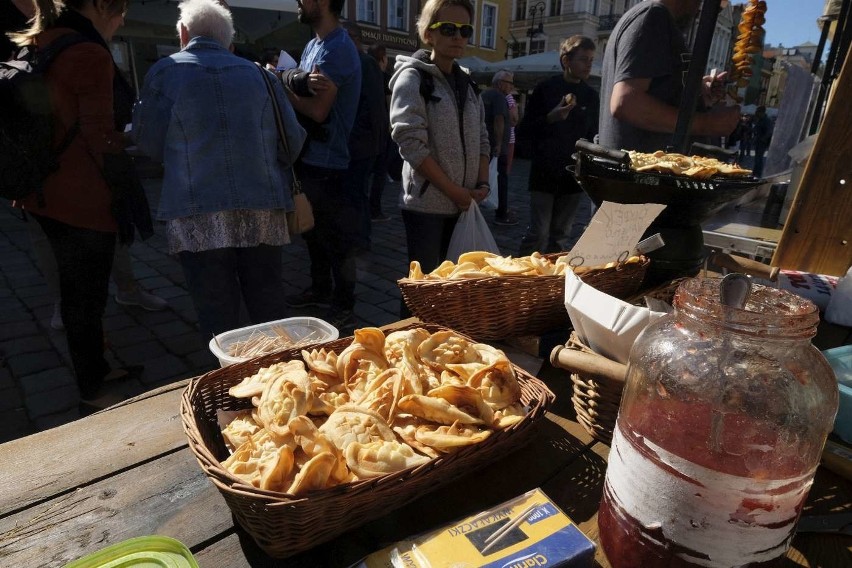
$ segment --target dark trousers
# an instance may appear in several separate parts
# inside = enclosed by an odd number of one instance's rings
[[[508,155],[499,155],[498,162],[498,207],[496,211],[496,218],[505,218],[508,214]]]
[[[402,217],[405,228],[409,263],[418,260],[424,273],[430,272],[446,259],[449,244],[459,215],[449,216],[435,215],[402,210]],[[405,318],[411,315],[403,301],[400,312],[401,317]]]
[[[241,300],[245,302],[249,317],[253,324],[281,319],[287,316],[282,286],[283,269],[282,264],[282,246],[259,245],[255,247],[216,249],[198,252],[180,252],[179,256],[188,288],[196,310],[202,336],[206,342],[214,335],[240,327],[239,319]]]
[[[332,170],[299,164],[298,171],[304,191],[312,205],[315,223],[314,228],[303,235],[308,248],[311,264],[312,288],[317,295],[332,295],[332,309],[353,309],[355,302],[356,267],[353,247],[360,235],[359,197],[349,194],[344,185],[345,170]]]
[[[370,208],[370,213],[371,217],[379,217],[383,215],[382,211],[381,202],[388,173],[388,165],[391,158],[391,152],[398,152],[398,147],[388,139],[385,149],[375,160],[372,170],[372,179],[369,196]]]
[[[351,160],[343,182],[344,190],[353,202],[356,208],[359,228],[355,244],[356,248],[366,249],[370,248],[371,225],[369,185],[369,177],[377,158],[376,155],[364,158]]]
[[[116,233],[74,227],[48,217],[34,216],[40,224],[48,238],[56,260],[58,269],[62,319],[65,327],[69,352],[82,399],[96,398],[110,367],[104,357],[104,340],[102,319],[108,296],[108,287],[116,240]]]

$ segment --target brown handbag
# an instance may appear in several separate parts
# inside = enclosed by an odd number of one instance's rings
[[[286,212],[286,218],[288,231],[291,236],[305,233],[314,227],[314,219],[312,207],[308,198],[301,189],[301,184],[296,175],[292,157],[287,139],[285,135],[284,127],[280,109],[275,96],[270,73],[258,66],[264,78],[271,100],[280,142],[284,149],[284,156],[282,161],[286,163],[293,177],[293,182],[291,188],[291,193],[294,204],[294,210]]]

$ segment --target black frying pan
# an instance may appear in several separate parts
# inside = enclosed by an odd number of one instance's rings
[[[581,139],[576,144],[574,175],[580,185],[597,206],[604,201],[629,204],[658,203],[667,206],[657,219],[656,224],[669,227],[685,227],[700,224],[727,204],[741,197],[749,191],[768,182],[753,177],[735,178],[721,177],[699,180],[683,176],[653,172],[636,172],[631,169],[629,156],[626,152],[608,149]]]

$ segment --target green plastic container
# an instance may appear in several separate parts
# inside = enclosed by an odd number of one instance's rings
[[[130,539],[113,545],[68,564],[65,568],[198,568],[198,565],[187,547],[177,540],[162,536],[146,536]]]

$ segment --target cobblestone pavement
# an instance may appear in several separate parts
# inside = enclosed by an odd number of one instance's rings
[[[64,332],[50,329],[54,301],[33,256],[27,229],[18,212],[4,204],[0,208],[0,443],[78,419],[79,397],[68,356]],[[120,306],[111,298],[103,315],[107,356],[114,365],[145,364],[141,379],[108,385],[127,397],[219,367],[196,328],[196,315],[177,259],[167,254],[167,244],[161,225],[154,237],[131,246],[134,274],[141,287],[169,301],[166,310],[151,313],[139,307]],[[381,325],[398,320],[400,296],[396,281],[408,272],[404,229],[397,205],[399,183],[388,183],[383,198],[384,212],[392,217],[390,221],[373,224],[372,248],[357,259],[358,275],[356,315],[358,326]],[[527,179],[528,161],[516,160],[510,180],[510,208],[521,222],[514,226],[494,226],[492,211],[484,212],[503,254],[516,254],[528,217]],[[308,255],[303,240],[299,239],[284,248],[285,274],[282,293],[297,293],[310,284]],[[153,208],[159,200],[160,179],[148,179],[144,183]],[[323,315],[305,310],[293,310],[292,315]]]

